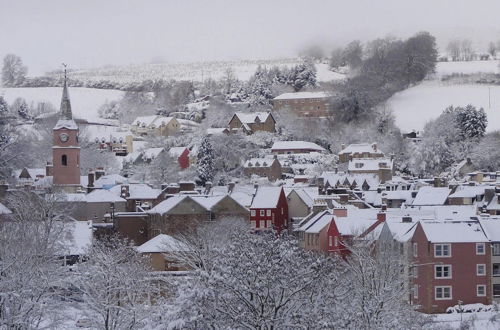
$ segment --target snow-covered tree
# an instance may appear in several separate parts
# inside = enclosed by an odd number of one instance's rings
[[[0,118],[7,115],[9,108],[7,103],[3,97],[3,96],[0,95]]]
[[[314,64],[310,61],[305,61],[291,68],[290,73],[288,77],[288,84],[292,86],[296,92],[300,91],[302,89],[307,86],[313,87],[316,86],[316,69]]]
[[[215,175],[214,156],[213,148],[209,137],[205,137],[202,141],[200,147],[198,151],[197,160],[197,171],[198,177],[202,184],[203,184],[209,181],[212,181]]]
[[[327,258],[306,251],[298,247],[296,241],[287,237],[278,237],[272,234],[257,235],[244,230],[235,230],[230,234],[227,243],[217,249],[211,261],[210,271],[200,269],[179,286],[179,295],[177,301],[178,314],[177,319],[183,321],[182,328],[188,329],[201,328],[283,329],[287,328],[314,327],[312,322],[317,322],[312,311],[319,296],[321,279],[333,275],[334,270]]]
[[[3,60],[2,76],[2,80],[3,86],[8,87],[13,87],[22,84],[25,78],[27,71],[27,67],[23,65],[22,60],[20,57],[14,54],[6,54]]]
[[[269,105],[271,100],[274,96],[271,91],[272,81],[269,77],[268,70],[264,68],[259,65],[255,73],[248,82],[247,87],[247,91],[249,98],[250,104],[255,105]]]
[[[486,114],[483,108],[478,109],[470,104],[464,107],[457,107],[451,110],[449,111],[455,112],[456,119],[458,124],[461,131],[461,138],[467,139],[471,139],[480,138],[484,136],[486,129],[487,123],[488,123]]]
[[[48,197],[44,198],[29,192],[17,192],[4,201],[13,212],[9,220],[0,225],[0,329],[38,329],[43,327],[50,328],[56,325],[62,302],[59,296],[64,294],[67,283],[65,280],[68,276],[68,269],[63,266],[60,259],[62,238],[66,231],[67,211],[62,209],[57,203],[55,198]]]
[[[89,251],[87,260],[77,266],[75,278],[72,283],[81,293],[83,302],[81,303],[83,314],[90,320],[92,328],[105,330],[122,329],[135,329],[144,328],[146,320],[155,316],[154,308],[161,304],[161,289],[160,282],[155,282],[148,267],[147,259],[136,252],[133,246],[115,235],[94,241]]]
[[[28,106],[26,102],[21,102],[23,103],[20,103],[18,108],[17,109],[18,114],[21,118],[25,119],[29,119],[30,117],[29,110]]]

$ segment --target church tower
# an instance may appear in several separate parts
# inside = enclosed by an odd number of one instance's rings
[[[67,85],[67,74],[65,68],[64,75],[64,82],[63,91],[60,109],[60,117],[56,125],[53,129],[53,182],[54,186],[61,188],[66,191],[71,192],[77,191],[80,187],[80,149],[78,141],[78,135],[79,129],[72,117],[71,107]]]

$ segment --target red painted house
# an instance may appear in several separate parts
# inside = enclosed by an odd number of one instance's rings
[[[279,232],[284,229],[288,228],[288,205],[285,193],[282,187],[258,187],[250,207],[250,220],[252,228],[258,230],[275,230]]]
[[[350,243],[355,238],[363,238],[371,234],[375,235],[374,240],[381,231],[382,225],[386,219],[386,214],[373,209],[367,209],[363,210],[357,209],[335,208],[332,210],[328,210],[318,213],[305,223],[298,229],[299,242],[300,246],[306,249],[334,253],[339,253],[342,257],[346,257],[349,252],[345,245]]]
[[[174,147],[169,149],[169,155],[172,157],[177,158],[179,165],[181,169],[185,169],[189,167],[189,149],[185,147]]]
[[[420,311],[428,313],[444,313],[448,307],[457,305],[460,300],[463,304],[481,303],[486,304],[491,304],[491,283],[489,279],[491,272],[491,248],[487,238],[477,222],[428,222],[422,221],[417,224],[411,240],[412,273],[411,302],[420,306]]]

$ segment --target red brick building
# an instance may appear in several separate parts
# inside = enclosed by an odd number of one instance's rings
[[[448,307],[457,305],[460,301],[464,304],[481,303],[490,305],[492,301],[490,276],[491,272],[491,249],[490,244],[482,229],[477,222],[428,222],[420,221],[417,226],[411,240],[412,276],[411,299],[412,303],[420,305],[420,310],[427,313],[444,313]]]
[[[288,229],[288,205],[285,193],[282,187],[258,187],[258,188],[250,206],[250,220],[252,228],[258,230],[275,230],[279,232],[284,229]]]
[[[169,155],[177,159],[180,167],[181,169],[185,169],[189,167],[190,163],[189,154],[189,149],[186,147],[174,147],[169,149]]]

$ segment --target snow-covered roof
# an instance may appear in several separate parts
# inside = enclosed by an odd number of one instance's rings
[[[294,188],[290,190],[287,195],[288,197],[294,190],[299,197],[308,207],[312,207],[314,204],[314,200],[304,189],[298,188]],[[286,188],[285,191],[287,190]]]
[[[146,184],[129,184],[129,195],[128,199],[157,199],[160,194],[162,190],[153,188]],[[117,185],[109,190],[116,195],[119,196],[121,195],[121,185]]]
[[[339,154],[362,153],[370,153],[377,152],[381,153],[381,151],[377,149],[377,151],[375,151],[375,147],[376,143],[362,143],[358,144],[351,144],[339,152]]]
[[[55,130],[65,128],[71,130],[76,130],[79,128],[73,119],[59,119],[53,129]]]
[[[10,214],[12,213],[11,210],[9,210],[6,206],[1,203],[0,204],[0,215]]]
[[[362,234],[372,226],[377,223],[377,219],[361,218],[357,218],[349,216],[347,217],[335,217],[335,223],[340,234],[343,235],[358,236]],[[383,226],[379,224],[378,226],[374,228],[370,235],[377,237],[380,232]]]
[[[273,158],[253,158],[248,160],[244,163],[244,167],[269,167],[273,164],[274,160]]]
[[[91,203],[107,202],[110,203],[122,202],[126,202],[126,200],[107,190],[100,189],[96,189],[85,196],[85,198],[86,202]]]
[[[258,118],[260,122],[265,122],[267,119],[271,114],[268,112],[260,112],[246,113],[238,112],[234,114],[236,115],[243,124],[251,124],[255,123],[257,118]]]
[[[342,186],[346,180],[351,186],[355,181],[357,187],[361,188],[365,181],[369,185],[369,190],[373,190],[377,189],[380,184],[380,180],[378,175],[369,173],[351,173],[347,174],[345,173],[323,172],[321,176],[324,180],[325,186],[327,183],[332,187],[336,186],[338,181]]]
[[[315,218],[313,223],[304,231],[307,233],[311,233],[316,234],[318,233],[325,228],[326,225],[327,227],[332,220],[334,215],[327,213],[319,213],[322,215],[317,218]]]
[[[389,200],[405,200],[405,202],[409,203],[412,199],[412,192],[414,191],[408,190],[395,190],[393,191],[383,191],[382,194],[382,198],[385,198]]]
[[[138,126],[141,124],[148,126],[150,125],[157,119],[158,115],[153,115],[149,116],[142,116],[138,117],[133,121],[132,125],[136,125]]]
[[[388,168],[392,169],[393,165],[393,161],[388,158],[374,158],[366,159],[356,158],[349,161],[348,166],[348,171],[376,171],[382,168]]]
[[[306,141],[276,141],[271,148],[272,151],[279,150],[301,149],[311,150],[318,151],[325,151],[325,149],[315,143],[310,142]]]
[[[452,194],[448,196],[451,198],[474,198],[478,195],[484,195],[485,189],[489,188],[489,186],[461,186],[457,188],[457,190]]]
[[[147,211],[147,213],[163,215],[167,213],[181,202],[190,197],[185,195],[177,195],[169,198],[163,201],[154,207],[150,210]]]
[[[142,155],[143,159],[155,159],[164,149],[165,148],[158,147],[156,148],[149,148],[143,151]]]
[[[390,230],[392,237],[396,240],[400,242],[406,242],[411,239],[415,230],[417,226],[417,222],[395,222],[387,221],[383,224]]]
[[[330,94],[326,92],[305,92],[285,93],[280,95],[274,98],[274,100],[280,100],[295,99],[299,99],[320,98],[326,98],[330,97]]]
[[[159,253],[172,252],[187,251],[188,247],[183,243],[173,237],[169,235],[164,234],[160,234],[141,245],[136,248],[136,251],[140,253]]]
[[[417,194],[412,204],[412,205],[416,206],[433,205],[444,205],[451,191],[450,189],[441,187],[423,187],[419,189]]]
[[[500,219],[480,219],[479,222],[487,238],[491,241],[496,242],[500,242]]]
[[[277,205],[283,188],[279,187],[259,187],[256,192],[256,194],[251,204],[251,208],[275,208]]]
[[[500,203],[499,196],[497,195],[495,195],[487,206],[487,210],[500,210]]]
[[[332,214],[330,210],[325,210],[315,214],[311,218],[309,214],[310,219],[300,224],[302,225],[296,230],[299,231],[306,231],[318,221],[323,218],[327,218],[331,220],[332,218]]]
[[[169,155],[173,157],[178,157],[182,155],[187,148],[185,147],[173,147],[169,149]]]
[[[115,185],[120,184],[127,182],[127,178],[124,177],[118,174],[108,174],[110,175],[105,175],[94,181],[94,187],[99,188],[103,188],[108,189]]]
[[[456,243],[479,242],[489,242],[479,223],[463,222],[433,222],[421,221],[420,223],[428,240],[433,243]]]
[[[213,207],[226,197],[227,196],[221,195],[217,196],[191,196],[190,198],[192,199],[201,205],[208,210],[212,210]]]

